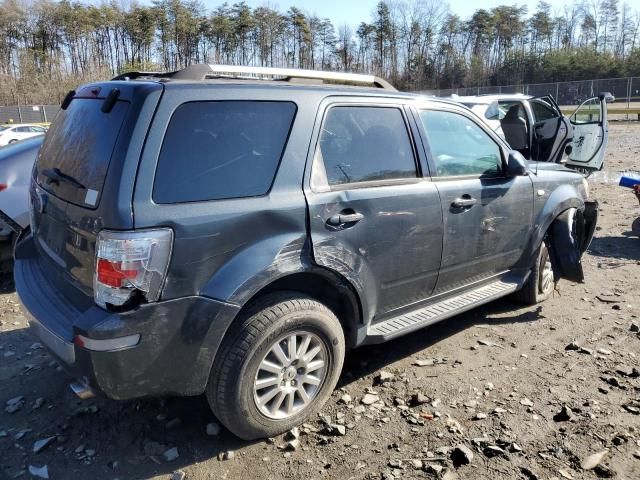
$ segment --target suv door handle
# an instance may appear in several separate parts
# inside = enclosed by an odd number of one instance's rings
[[[451,206],[456,209],[463,208],[470,208],[477,203],[477,200],[468,196],[465,196],[461,198],[458,198],[452,202]]]
[[[347,224],[354,224],[358,222],[364,218],[363,214],[356,212],[348,213],[343,211],[342,213],[332,215],[327,221],[327,224],[334,226],[339,226]]]

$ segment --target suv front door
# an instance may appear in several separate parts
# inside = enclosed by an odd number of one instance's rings
[[[523,252],[530,233],[533,204],[533,187],[529,176],[509,177],[504,175],[504,150],[495,136],[461,111],[424,109],[419,112],[428,146],[430,167],[437,175],[433,177],[440,194],[444,221],[443,257],[435,294],[445,293],[506,272],[516,265]]]
[[[437,190],[429,179],[422,178],[420,160],[424,161],[424,151],[416,147],[410,121],[402,105],[377,100],[374,106],[369,99],[367,103],[337,103],[325,105],[321,128],[314,135],[311,173],[305,193],[307,199],[314,261],[319,265],[340,273],[352,283],[366,300],[362,305],[365,322],[393,316],[392,311],[427,298],[435,287],[441,258],[442,242],[442,214]]]

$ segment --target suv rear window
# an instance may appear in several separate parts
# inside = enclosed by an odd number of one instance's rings
[[[109,113],[103,113],[101,109],[104,99],[88,99],[76,98],[71,102],[66,110],[60,110],[49,130],[40,151],[37,166],[39,184],[59,197],[82,206],[95,207],[98,201],[99,193],[102,190],[117,138],[129,108],[129,102],[117,101]],[[55,170],[66,178],[76,181],[54,181],[43,172]]]
[[[271,187],[286,144],[296,110],[296,104],[288,102],[253,101],[213,101],[186,103],[177,108],[170,121],[159,156],[152,198],[158,203],[176,203],[258,196],[266,194]]]

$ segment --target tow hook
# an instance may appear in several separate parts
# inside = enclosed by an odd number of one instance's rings
[[[95,393],[87,383],[81,380],[75,380],[69,384],[70,388],[81,400],[86,400],[91,398],[95,396]]]

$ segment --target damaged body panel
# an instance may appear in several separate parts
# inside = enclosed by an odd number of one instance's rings
[[[598,202],[588,199],[586,180],[577,178],[574,172],[557,164],[541,163],[531,163],[529,168],[536,173],[534,209],[536,213],[531,244],[529,251],[532,256],[542,241],[547,242],[556,282],[561,278],[576,282],[584,282],[584,277],[581,261],[581,257],[586,250],[594,234],[598,215]]]
[[[308,195],[311,237],[313,245],[313,258],[316,263],[339,273],[350,281],[363,299],[363,323],[375,321],[394,309],[428,297],[435,287],[442,249],[442,218],[438,193],[434,185],[426,182],[417,182],[411,185],[394,186],[375,190],[363,188],[351,191],[329,192]],[[361,213],[364,217],[359,223],[358,228],[350,228],[349,223],[337,228],[327,225],[327,220],[334,215],[351,210]]]
[[[38,334],[43,343],[68,372],[111,398],[124,399],[153,395],[198,395],[204,391],[215,352],[228,326],[238,312],[239,307],[200,296],[193,296],[145,305],[127,312],[109,312],[97,306],[77,289],[68,287],[63,275],[52,275],[48,260],[39,255],[32,235],[18,245],[16,252],[19,267],[15,272],[15,283],[30,325]],[[75,340],[77,335],[83,335],[94,340],[107,340],[139,335],[141,340],[134,347],[108,351],[94,351],[79,347]],[[37,289],[26,289],[33,284],[39,285]]]
[[[184,202],[157,201],[161,195],[158,182],[138,182],[133,201],[135,228],[148,228],[162,224],[171,227],[174,233],[173,253],[162,295],[162,299],[172,299],[195,293],[241,306],[263,288],[278,278],[307,270],[312,262],[304,250],[306,239],[306,207],[303,194],[299,187],[304,171],[304,158],[299,155],[308,147],[308,137],[302,132],[313,129],[315,103],[311,97],[306,104],[293,94],[286,99],[294,105],[288,141],[280,162],[287,168],[280,168],[274,174],[273,183],[265,195]],[[215,108],[219,105],[235,104],[246,101],[246,90],[240,86],[232,87],[223,85],[192,85],[166,84],[162,100],[149,131],[145,150],[140,161],[139,177],[154,179],[162,161],[163,150],[170,152],[166,129],[177,129],[171,125],[172,118],[179,119],[179,109],[186,102],[211,107],[211,113],[203,112],[204,118],[217,122]],[[282,99],[282,95],[276,95],[267,88],[262,88],[260,94],[252,94],[252,102],[265,103]],[[173,182],[165,188],[180,189],[179,178],[173,174]],[[195,141],[202,141],[201,147],[208,146],[209,139],[196,137]],[[254,155],[265,156],[266,152],[254,151]],[[264,149],[271,148],[265,143]],[[255,172],[245,172],[250,176]]]
[[[580,283],[584,281],[584,275],[581,258],[588,247],[594,234],[598,213],[598,205],[596,201],[585,202],[584,209],[571,208],[561,213],[554,221],[549,234],[550,254],[554,271],[554,276],[556,281],[561,278]]]

